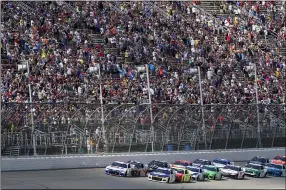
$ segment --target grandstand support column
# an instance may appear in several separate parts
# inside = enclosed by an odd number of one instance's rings
[[[151,140],[152,152],[154,152],[154,142],[155,136],[153,122],[152,104],[151,94],[150,89],[150,85],[149,72],[149,68],[147,64],[145,65],[146,67],[147,82],[148,90],[149,103],[150,109],[150,115],[151,131]]]
[[[204,105],[203,100],[202,89],[201,76],[200,67],[198,67],[199,84],[200,90],[200,103],[201,107],[202,121],[202,127],[201,129],[203,133],[205,143],[205,147],[207,150],[207,143],[205,127],[204,111]]]
[[[106,152],[107,143],[108,144],[106,136],[105,122],[104,113],[103,104],[103,100],[102,93],[103,95],[102,88],[102,81],[101,70],[101,66],[99,63],[99,70],[98,68],[99,74],[99,79],[100,95],[100,99],[101,111],[101,115],[102,131],[104,143],[104,148]]]
[[[255,85],[256,101],[257,117],[257,130],[258,134],[257,132],[258,137],[257,135],[258,141],[258,148],[261,148],[262,147],[261,138],[261,131],[260,122],[259,107],[259,103],[258,90],[258,86],[257,82],[258,84],[257,73],[257,67],[256,63],[254,68],[255,74]]]
[[[26,62],[27,66],[28,78],[29,96],[30,106],[31,117],[32,133],[32,140],[34,155],[35,156],[37,155],[36,148],[36,136],[35,132],[34,117],[34,109],[32,97],[32,92],[30,78],[30,68],[29,61],[31,60],[27,60]]]

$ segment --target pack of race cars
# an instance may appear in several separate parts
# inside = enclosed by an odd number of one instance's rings
[[[178,160],[171,164],[164,161],[153,160],[148,164],[144,164],[140,162],[134,161],[129,161],[125,162],[115,161],[110,165],[105,168],[105,173],[108,175],[113,175],[125,177],[136,176],[147,176],[149,181],[156,181],[168,183],[181,182],[194,182],[208,180],[220,180],[224,177],[235,179],[243,179],[248,176],[259,178],[263,178],[268,176],[286,177],[286,156],[277,156],[270,161],[268,158],[263,157],[259,156],[256,156],[249,161],[248,161],[246,165],[242,167],[237,165],[233,162],[226,159],[218,158],[212,161],[204,159],[197,159],[194,161]]]

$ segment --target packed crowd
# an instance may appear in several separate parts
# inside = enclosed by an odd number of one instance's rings
[[[285,40],[285,14],[279,14],[274,11],[275,6],[268,2],[271,16],[263,17],[259,14],[259,6],[238,2],[238,6],[253,15],[239,14],[232,8],[225,8],[226,4],[222,4],[223,11],[228,11],[229,16],[223,19],[210,14],[200,9],[199,3],[183,2],[66,2],[2,2],[1,19],[2,28],[1,39],[2,65],[2,79],[1,89],[3,102],[29,102],[29,91],[28,84],[31,83],[32,98],[34,102],[48,102],[52,103],[69,101],[89,103],[100,103],[100,83],[102,87],[103,103],[148,103],[148,84],[145,63],[148,67],[152,102],[156,103],[189,104],[200,104],[200,83],[202,87],[203,104],[243,104],[255,102],[255,64],[257,69],[257,79],[259,95],[259,101],[266,104],[273,103],[285,103],[286,99],[286,72],[285,57],[279,51],[282,47]],[[273,32],[277,34],[275,39],[271,38]],[[102,42],[97,44],[95,40]]]

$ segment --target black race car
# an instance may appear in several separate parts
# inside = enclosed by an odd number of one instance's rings
[[[152,160],[154,161],[151,161],[148,165],[147,172],[150,173],[148,172],[153,172],[155,170],[160,167],[161,168],[170,168],[170,167],[169,163],[168,163],[164,161]]]
[[[249,163],[253,163],[260,164],[265,166],[266,164],[270,163],[269,159],[265,157],[257,156],[253,157],[250,161],[247,162]]]
[[[202,159],[197,159],[193,162],[193,166],[202,167],[205,165],[212,165],[212,162],[210,160]]]

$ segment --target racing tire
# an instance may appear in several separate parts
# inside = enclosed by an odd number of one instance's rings
[[[263,177],[264,179],[267,175],[267,174],[266,172]]]

